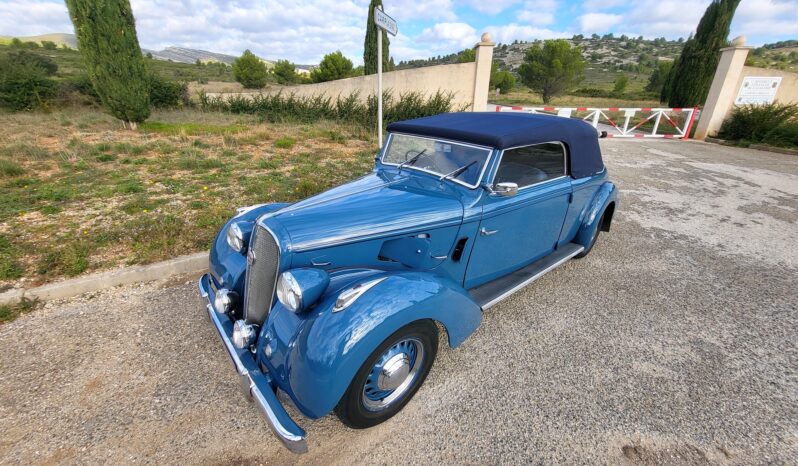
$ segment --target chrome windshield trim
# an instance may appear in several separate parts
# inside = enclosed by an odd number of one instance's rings
[[[384,159],[388,148],[395,134],[436,141],[442,141],[469,147],[476,148],[489,151],[475,184],[471,185],[456,179],[448,178],[446,179],[470,189],[475,189],[479,187],[487,169],[493,157],[494,148],[445,138],[439,138],[417,135],[409,133],[391,132],[382,151],[380,159],[380,163],[384,165],[398,167],[400,164],[385,162]],[[403,167],[403,169],[409,169],[430,174],[439,177],[445,174],[427,170],[410,165]]]

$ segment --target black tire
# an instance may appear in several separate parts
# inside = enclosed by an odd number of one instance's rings
[[[425,380],[432,366],[437,354],[438,344],[438,329],[432,320],[423,320],[414,322],[403,327],[387,338],[367,359],[358,371],[335,409],[335,413],[344,424],[352,428],[358,429],[367,428],[382,423],[396,414],[409,402]],[[380,359],[393,347],[408,340],[419,341],[423,347],[423,356],[415,376],[399,397],[383,408],[377,410],[367,408],[364,400],[367,381],[371,383],[369,377],[373,369]]]
[[[600,233],[602,226],[604,222],[604,216],[602,213],[602,217],[599,220],[596,230],[589,243],[584,250],[575,256],[574,257],[578,259],[585,257],[591,251],[595,244]]]

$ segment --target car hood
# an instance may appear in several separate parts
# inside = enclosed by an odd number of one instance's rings
[[[383,172],[375,172],[352,182],[332,189],[294,204],[270,215],[270,219],[278,222],[284,227],[290,238],[292,251],[304,251],[334,245],[415,231],[432,227],[441,227],[462,223],[463,206],[453,189],[445,183],[423,177]]]

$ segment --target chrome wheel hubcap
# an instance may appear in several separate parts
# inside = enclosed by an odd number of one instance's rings
[[[417,378],[424,359],[424,351],[422,342],[415,338],[407,338],[396,343],[384,352],[371,369],[363,389],[362,399],[365,407],[371,411],[381,411],[399,400],[410,390]]]

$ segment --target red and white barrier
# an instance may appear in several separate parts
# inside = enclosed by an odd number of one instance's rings
[[[622,108],[616,107],[600,108],[578,107],[528,107],[495,105],[495,112],[512,111],[551,114],[568,118],[580,118],[599,130],[599,124],[607,127],[607,137],[622,138],[649,138],[688,139],[692,127],[698,113],[698,108]],[[622,112],[623,123],[618,125],[608,114]],[[660,132],[661,123],[669,125],[674,132]],[[651,126],[643,127],[649,122],[653,122]],[[581,112],[585,115],[574,115]]]

